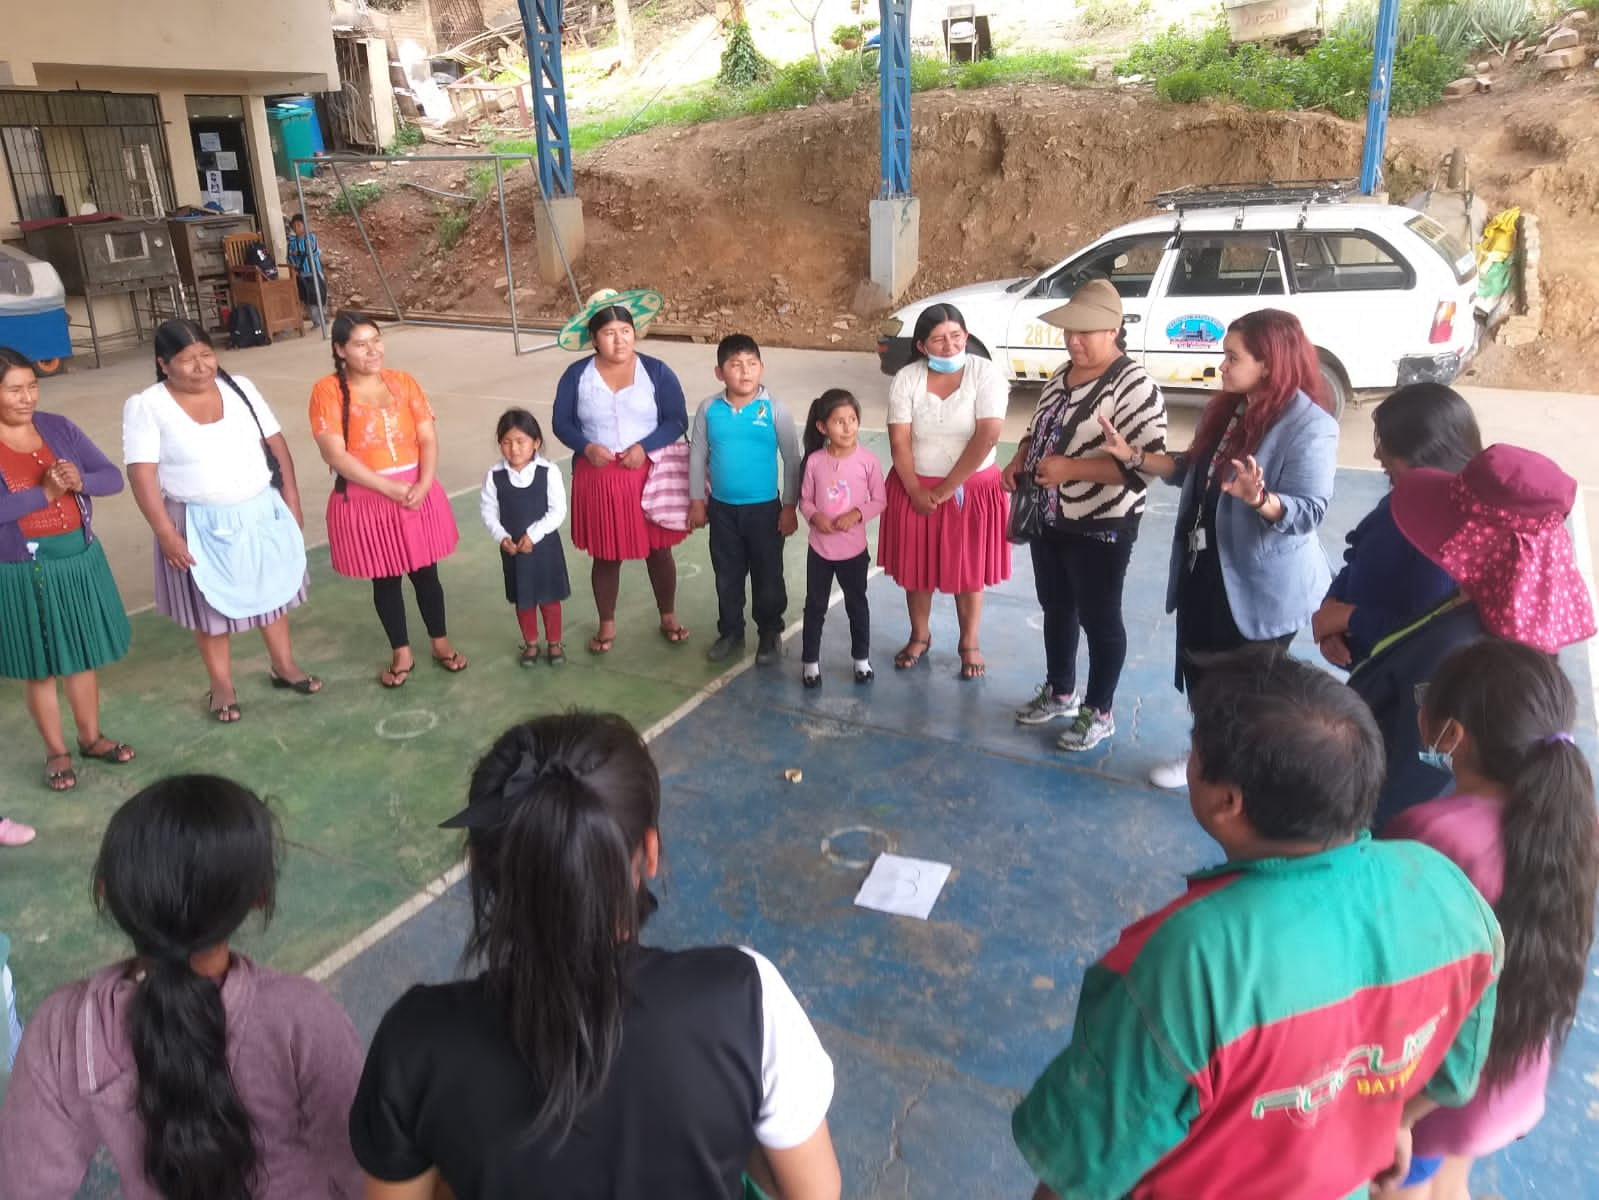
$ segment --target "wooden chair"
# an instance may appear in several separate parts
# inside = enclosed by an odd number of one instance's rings
[[[260,235],[249,232],[229,235],[223,238],[224,255],[227,263],[231,301],[234,308],[247,304],[256,307],[270,337],[292,330],[302,337],[305,331],[294,270],[286,264],[278,266],[278,279],[263,279],[256,267],[247,264],[247,256],[252,245],[265,245]]]

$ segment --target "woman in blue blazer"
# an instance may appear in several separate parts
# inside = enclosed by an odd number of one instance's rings
[[[1191,693],[1204,668],[1193,657],[1268,642],[1284,648],[1309,621],[1328,590],[1331,574],[1316,534],[1334,490],[1338,425],[1319,402],[1321,383],[1316,353],[1294,314],[1265,308],[1234,320],[1223,339],[1222,390],[1207,404],[1190,448],[1182,453],[1137,452],[1111,427],[1105,426],[1106,458],[1091,467],[1099,472],[1132,471],[1154,476],[1182,488],[1167,588],[1167,610],[1177,613],[1176,686]],[[1177,788],[1186,784],[1186,758],[1155,767],[1149,778],[1156,786]]]

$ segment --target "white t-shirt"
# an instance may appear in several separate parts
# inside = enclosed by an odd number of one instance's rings
[[[619,454],[653,433],[660,423],[654,385],[642,362],[636,359],[633,383],[613,392],[600,376],[592,359],[580,375],[577,387],[577,418],[586,438]]]
[[[162,493],[184,503],[225,505],[253,498],[270,485],[270,476],[260,441],[281,432],[279,423],[256,387],[246,378],[232,376],[253,407],[260,429],[246,404],[225,380],[216,380],[223,402],[223,419],[206,425],[194,421],[173,398],[165,383],[158,382],[126,400],[123,421],[124,463],[156,463]]]
[[[834,1091],[833,1065],[805,1013],[773,963],[752,948],[740,947],[757,965],[762,991],[763,1033],[762,1066],[762,1100],[755,1128],[757,1140],[764,1147],[782,1151],[801,1144],[817,1130],[827,1113]]]
[[[1005,418],[1010,389],[1000,370],[991,361],[973,355],[968,358],[958,389],[942,400],[927,391],[928,366],[920,360],[901,369],[892,379],[887,416],[888,425],[910,424],[914,470],[918,475],[942,478],[956,465],[974,434],[978,419]],[[992,449],[977,468],[983,470],[994,464],[997,456]]]

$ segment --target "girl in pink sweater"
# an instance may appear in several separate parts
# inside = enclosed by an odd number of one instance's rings
[[[98,1145],[107,1146],[127,1200],[356,1200],[364,1185],[349,1143],[347,1119],[363,1061],[359,1037],[337,1002],[314,981],[267,970],[229,949],[229,940],[252,912],[271,913],[277,877],[278,839],[274,817],[252,792],[218,776],[186,775],[161,780],[136,795],[111,816],[94,871],[95,899],[131,940],[135,956],[50,994],[29,1021],[0,1114],[1,1189],[8,1200],[49,1200],[74,1194]]]
[[[865,524],[882,513],[887,503],[882,470],[874,454],[858,445],[860,407],[851,393],[842,389],[829,389],[813,402],[803,434],[804,458],[799,511],[809,526],[807,585],[802,641],[802,683],[807,689],[821,686],[819,658],[821,638],[833,580],[838,579],[850,625],[854,680],[859,684],[869,683],[875,677],[869,660],[870,622],[866,590],[869,562]]]

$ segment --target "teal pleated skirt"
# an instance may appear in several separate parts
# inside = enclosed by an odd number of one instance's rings
[[[117,661],[125,655],[131,642],[131,626],[99,540],[86,543],[81,529],[39,539],[33,561],[0,564],[0,678],[35,680],[75,674]]]

